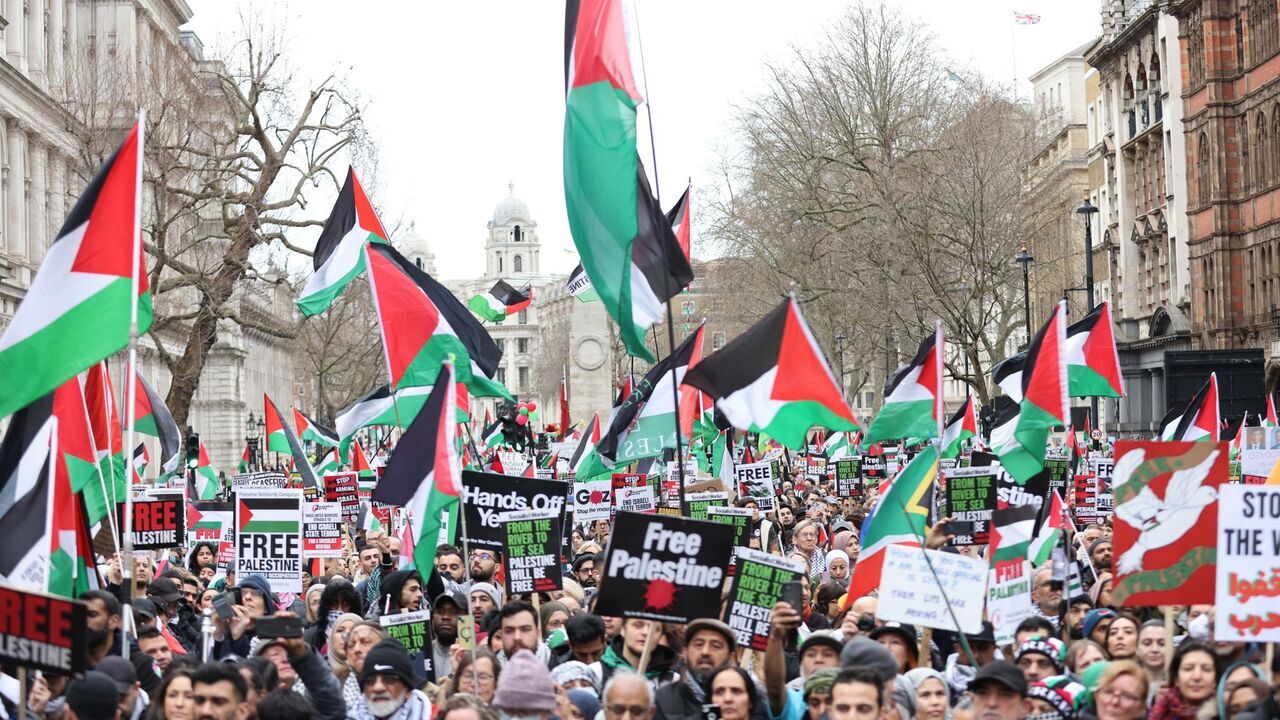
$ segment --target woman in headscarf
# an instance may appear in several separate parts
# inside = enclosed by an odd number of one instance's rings
[[[844,550],[836,549],[826,553],[827,574],[830,581],[848,585],[850,578],[850,559],[848,554]]]
[[[909,670],[904,676],[914,688],[916,695],[916,720],[947,720],[951,717],[950,706],[950,691],[943,674],[926,666]]]

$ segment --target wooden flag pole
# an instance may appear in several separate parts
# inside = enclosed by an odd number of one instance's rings
[[[651,657],[652,651],[656,644],[657,638],[661,627],[660,623],[653,621],[648,621],[649,629],[641,656],[636,671],[639,675],[644,676]]]

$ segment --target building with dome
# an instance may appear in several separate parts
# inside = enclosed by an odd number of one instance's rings
[[[497,281],[504,280],[514,287],[532,291],[531,307],[497,325],[485,325],[503,353],[496,379],[504,383],[519,400],[537,402],[543,423],[557,423],[560,416],[559,387],[562,376],[569,379],[571,416],[575,421],[588,419],[593,412],[607,414],[612,402],[613,362],[609,319],[601,303],[582,303],[565,292],[566,274],[543,274],[540,265],[541,244],[535,218],[527,205],[515,196],[513,184],[508,184],[508,194],[498,202],[486,227],[484,276],[444,282],[464,304],[475,295],[488,292]],[[482,397],[472,401],[472,417],[484,418],[486,411],[496,416],[495,399]],[[423,242],[421,250],[424,263],[435,261]],[[407,240],[404,246],[410,259],[417,260]]]

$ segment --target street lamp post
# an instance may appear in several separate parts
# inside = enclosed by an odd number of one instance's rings
[[[840,379],[840,385],[842,398],[847,404],[847,386],[845,374],[844,353],[844,344],[847,338],[844,334],[840,334],[835,337],[837,348]]]
[[[1092,216],[1098,212],[1098,208],[1091,203],[1087,197],[1075,212],[1083,216],[1084,224],[1085,282],[1087,308],[1085,313],[1092,312],[1095,305],[1091,229]],[[1092,397],[1090,403],[1090,420],[1092,428],[1098,428],[1098,398]]]
[[[1014,261],[1022,266],[1024,291],[1024,320],[1027,342],[1030,343],[1030,333],[1031,329],[1030,316],[1029,283],[1029,265],[1036,259],[1028,251],[1024,244],[1015,257]]]
[[[258,442],[257,433],[257,423],[252,412],[250,412],[245,422],[246,442],[249,453],[248,461],[250,469],[255,469]]]
[[[257,418],[257,442],[256,465],[258,470],[262,470],[264,466],[265,450],[265,413]]]

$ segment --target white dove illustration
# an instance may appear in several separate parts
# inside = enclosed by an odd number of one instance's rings
[[[1216,488],[1202,485],[1220,452],[1214,449],[1199,465],[1174,472],[1166,487],[1164,498],[1158,498],[1149,486],[1143,488],[1137,496],[1117,506],[1115,512],[1120,518],[1140,532],[1135,544],[1118,558],[1116,569],[1121,573],[1126,574],[1143,570],[1143,557],[1147,552],[1173,543],[1195,524],[1204,509],[1217,498]],[[1126,454],[1115,468],[1115,477],[1127,480],[1142,459],[1140,451]],[[1128,462],[1133,455],[1139,456]]]

